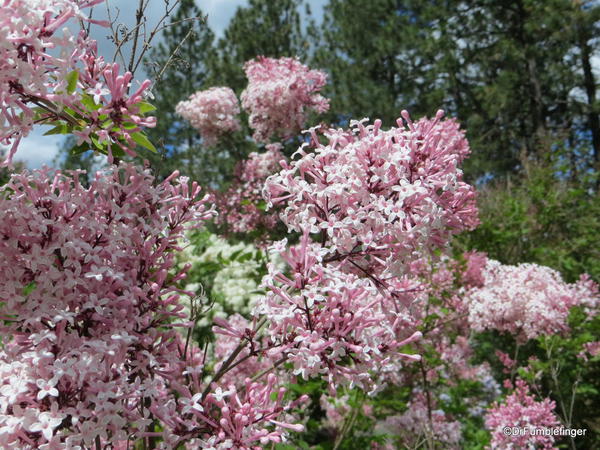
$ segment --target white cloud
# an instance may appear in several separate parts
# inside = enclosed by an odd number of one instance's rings
[[[24,161],[28,168],[39,168],[44,165],[52,166],[52,161],[58,152],[60,144],[65,137],[61,135],[42,136],[50,127],[41,126],[35,128],[29,135],[22,140],[13,160],[18,161]]]

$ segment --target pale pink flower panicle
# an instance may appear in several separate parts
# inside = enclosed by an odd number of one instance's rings
[[[547,398],[537,401],[531,394],[528,385],[522,380],[518,379],[513,393],[507,397],[502,404],[495,403],[487,413],[485,419],[486,426],[492,433],[491,448],[501,450],[519,448],[555,449],[555,436],[541,433],[534,433],[534,429],[559,427],[560,423],[554,412],[555,402]],[[533,430],[520,433],[512,433],[508,434],[503,431],[505,427]]]
[[[312,110],[321,113],[329,110],[329,101],[318,93],[326,82],[327,77],[324,72],[310,69],[295,58],[283,58],[275,59],[262,56],[245,63],[244,68],[248,81],[248,85],[241,95],[242,107],[248,111],[250,127],[254,130],[253,138],[260,142],[267,142],[271,136],[276,135],[283,139],[287,139],[297,133],[304,127],[308,112]]]
[[[268,289],[266,300],[259,305],[257,312],[266,315],[271,324],[270,329],[295,367],[294,373],[304,377],[323,376],[333,390],[340,382],[376,390],[383,374],[397,371],[403,362],[419,360],[419,355],[405,354],[399,349],[421,338],[421,333],[414,333],[415,319],[409,308],[417,295],[409,280],[403,278],[410,270],[409,264],[430,251],[445,246],[452,235],[475,226],[477,219],[473,188],[462,181],[462,173],[458,166],[470,151],[464,135],[453,120],[441,122],[441,111],[433,120],[423,119],[415,123],[403,112],[407,127],[399,120],[399,127],[383,131],[379,120],[373,126],[354,121],[349,131],[331,129],[324,133],[330,143],[321,145],[315,129],[310,130],[315,151],[309,153],[305,143],[296,154],[297,158],[266,180],[264,195],[270,206],[280,205],[283,209],[280,217],[290,230],[302,233],[300,244],[291,248],[284,256],[288,269],[283,271],[271,265],[263,282]],[[317,242],[310,242],[310,234],[318,236]]]
[[[289,276],[271,265],[263,281],[268,289],[266,299],[257,306],[256,312],[269,318],[271,338],[277,342],[277,353],[284,352],[288,360],[294,364],[294,374],[304,378],[321,377],[326,379],[333,390],[341,383],[372,390],[378,388],[378,381],[383,373],[396,370],[401,361],[418,361],[421,356],[400,352],[400,348],[420,339],[422,334],[409,332],[411,320],[406,312],[398,308],[391,299],[381,294],[368,278],[361,278],[354,274],[344,272],[334,265],[323,265],[321,246],[309,242],[308,234],[304,234],[300,244],[291,248],[284,258],[290,270]]]
[[[296,419],[291,414],[293,410],[308,401],[307,395],[290,402],[283,399],[287,389],[278,386],[277,376],[271,373],[264,382],[254,382],[249,378],[243,379],[241,383],[213,386],[212,392],[206,396],[201,393],[193,394],[182,389],[176,405],[173,401],[152,411],[174,430],[178,435],[173,441],[173,449],[179,443],[186,443],[189,448],[204,448],[254,450],[270,443],[284,442],[289,431],[299,432],[304,430],[303,425],[295,423]]]
[[[89,19],[82,11],[104,0],[77,1],[73,0],[5,0],[0,10],[0,144],[9,145],[10,149],[3,165],[10,165],[21,139],[30,132],[34,123],[62,124],[84,141],[97,147],[102,146],[110,156],[113,150],[112,145],[116,145],[129,154],[135,154],[132,150],[136,145],[132,135],[145,127],[155,126],[155,118],[144,117],[145,111],[140,111],[140,104],[151,83],[147,79],[133,95],[127,94],[132,76],[129,72],[119,76],[119,65],[106,63],[97,54],[96,42],[87,37],[83,30],[77,35],[73,35],[67,26],[69,22],[87,21],[103,25],[108,23]],[[87,104],[86,94],[93,104]]]
[[[493,260],[489,260],[483,273],[484,282],[482,286],[474,288],[466,293],[465,299],[469,312],[469,322],[472,328],[477,331],[492,329],[513,334],[521,341],[568,331],[568,317],[571,307],[579,305],[588,310],[590,314],[597,314],[598,294],[597,285],[585,277],[573,285],[566,283],[558,272],[548,267],[527,263],[516,265],[505,265]]]
[[[452,235],[475,227],[478,223],[474,188],[463,181],[459,165],[469,152],[468,143],[455,120],[440,121],[442,114],[441,110],[433,120],[423,119],[413,123],[407,113],[402,113],[408,124],[408,130],[399,119],[398,127],[385,131],[381,129],[381,120],[367,126],[362,122],[352,122],[352,128],[348,131],[331,129],[323,133],[329,142],[321,145],[315,130],[311,130],[315,152],[308,152],[304,145],[296,154],[298,158],[277,174],[267,179],[264,194],[270,205],[283,205],[286,209],[279,215],[290,231],[321,233],[326,240],[328,249],[336,255],[348,255],[365,264],[368,256],[370,266],[379,265],[394,275],[405,274],[411,261],[422,257],[424,252],[445,246]]]
[[[237,117],[240,113],[239,102],[233,90],[227,87],[212,87],[206,90],[197,92],[191,95],[188,100],[182,101],[178,103],[175,110],[177,114],[186,120],[199,132],[207,146],[211,146],[215,145],[219,137],[226,133],[234,132],[240,129],[240,124]]]

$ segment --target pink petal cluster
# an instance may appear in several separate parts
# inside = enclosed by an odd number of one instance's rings
[[[185,276],[185,271],[169,276],[176,262],[174,252],[184,231],[212,217],[214,211],[207,206],[208,197],[199,197],[200,187],[183,177],[172,183],[175,174],[156,187],[149,172],[124,164],[99,173],[88,189],[78,182],[78,173],[51,175],[49,169],[15,175],[0,190],[0,208],[3,212],[0,231],[0,297],[2,301],[0,333],[5,343],[0,355],[0,448],[74,448],[78,445],[93,446],[96,441],[107,443],[123,439],[144,429],[153,406],[164,401],[166,387],[176,379],[184,364],[175,327],[188,325],[178,303],[177,280]]]
[[[461,275],[461,282],[466,288],[475,287],[481,287],[485,283],[484,272],[488,259],[486,254],[480,252],[472,251],[464,253],[465,264],[464,269]]]
[[[118,65],[105,63],[97,54],[95,42],[87,38],[83,31],[77,36],[73,36],[66,27],[70,22],[81,21],[100,22],[89,20],[81,10],[99,4],[104,0],[5,0],[0,9],[0,143],[12,146],[3,165],[9,165],[22,137],[28,134],[34,122],[38,123],[60,120],[84,131],[79,131],[80,137],[88,142],[97,141],[127,142],[130,146],[134,144],[130,134],[140,130],[142,126],[154,126],[154,118],[144,118],[139,110],[139,103],[151,82],[145,81],[132,96],[127,93],[132,74],[118,75]],[[84,93],[96,104],[83,107],[81,100]],[[75,85],[69,86],[70,78],[76,70]],[[79,113],[84,119],[83,123],[71,113]],[[126,145],[120,144],[123,150],[133,153]]]
[[[327,111],[329,107],[329,101],[317,92],[325,85],[327,76],[324,72],[310,69],[295,58],[284,58],[276,59],[264,57],[259,57],[246,63],[244,69],[249,82],[247,87],[241,95],[242,107],[249,112],[249,124],[254,131],[253,138],[259,142],[267,142],[271,136],[276,135],[284,139],[291,137],[304,127],[308,111],[313,110],[320,113]]]
[[[222,378],[221,384],[228,385],[233,385],[244,379],[250,378],[273,367],[273,361],[266,356],[266,349],[270,348],[265,339],[257,339],[255,326],[239,314],[234,314],[225,320],[217,318],[213,319],[216,325],[213,330],[216,336],[214,347],[215,371],[219,371],[230,355],[234,353],[239,345],[244,345],[243,349],[238,353],[237,362]]]
[[[216,220],[218,224],[228,227],[228,231],[236,233],[250,232],[259,228],[272,229],[276,224],[278,219],[273,212],[265,212],[264,203],[262,196],[262,191],[266,178],[279,170],[281,162],[285,160],[280,144],[267,144],[267,152],[261,153],[254,152],[250,154],[248,159],[239,163],[236,167],[234,180],[231,186],[224,192],[215,194],[216,204],[220,213]]]
[[[351,131],[331,129],[324,134],[329,141],[326,145],[320,144],[313,129],[313,144],[317,147],[315,153],[307,153],[304,146],[297,151],[299,157],[278,174],[268,179],[265,188],[265,196],[271,205],[286,204],[281,217],[290,230],[318,233],[330,241],[328,247],[335,255],[350,255],[356,260],[369,258],[369,264],[384,265],[394,276],[406,272],[408,262],[421,257],[428,249],[444,247],[452,234],[475,227],[478,223],[474,189],[463,181],[459,165],[469,152],[468,143],[455,120],[440,121],[442,114],[440,110],[434,120],[422,119],[414,124],[404,110],[403,115],[409,125],[407,130],[398,119],[398,127],[383,131],[379,119],[373,126],[353,121]]]
[[[568,327],[567,321],[570,308],[576,305],[596,305],[598,301],[597,285],[586,279],[574,284],[565,283],[558,272],[547,267],[534,264],[505,265],[489,259],[484,274],[485,283],[482,287],[473,289],[467,293],[465,300],[469,310],[469,323],[474,330],[479,331],[493,329],[514,334],[520,340],[534,339],[541,335],[550,335],[567,331]]]
[[[537,402],[530,393],[528,385],[524,381],[519,379],[516,383],[515,391],[511,395],[507,396],[503,404],[495,403],[487,413],[485,420],[486,426],[492,433],[491,449],[506,449],[525,448],[554,449],[555,438],[551,435],[547,436],[528,432],[521,434],[516,433],[508,435],[502,431],[506,427],[513,427],[534,429],[541,428],[552,428],[561,425],[554,412],[555,402],[547,398]]]
[[[440,122],[441,112],[432,120],[423,119],[414,124],[404,111],[408,126],[382,131],[378,120],[373,126],[355,122],[351,131],[331,130],[325,133],[329,145],[320,144],[316,132],[312,130],[316,152],[308,153],[304,144],[297,152],[300,158],[284,166],[279,173],[267,179],[264,194],[270,204],[286,207],[280,216],[289,229],[302,233],[301,243],[291,248],[284,256],[289,272],[271,266],[263,282],[269,290],[266,299],[256,310],[268,318],[272,335],[280,339],[280,349],[294,365],[294,373],[305,377],[324,376],[333,389],[341,382],[365,388],[378,389],[377,380],[387,373],[397,371],[403,360],[419,360],[419,356],[400,353],[399,348],[421,338],[421,334],[408,331],[416,325],[409,307],[415,300],[415,284],[403,277],[410,269],[409,263],[421,258],[424,251],[445,246],[451,235],[477,225],[477,217],[473,188],[462,181],[462,173],[457,166],[469,152],[468,144],[455,121]],[[309,234],[318,235],[319,243],[310,243]],[[280,242],[274,248],[283,249],[287,242]]]
[[[294,366],[293,373],[307,379],[311,377],[324,377],[332,389],[341,384],[377,389],[376,381],[384,372],[397,370],[401,361],[419,361],[420,356],[401,353],[399,348],[418,340],[422,335],[418,332],[410,334],[411,319],[406,310],[397,304],[394,299],[382,294],[369,278],[362,278],[352,273],[343,272],[338,266],[324,264],[322,248],[317,244],[309,243],[308,233],[304,235],[300,244],[291,248],[283,257],[292,272],[287,276],[271,264],[263,282],[269,290],[265,300],[257,306],[257,313],[266,315],[270,323],[269,330],[273,340],[278,343],[276,350],[279,355],[282,351]]]
[[[277,386],[277,377],[273,374],[269,374],[265,383],[254,382],[247,377],[240,388],[230,384],[225,390],[218,386],[213,392],[204,398],[198,394],[196,395],[197,401],[182,396],[179,400],[179,405],[193,405],[188,410],[184,410],[184,420],[179,419],[180,411],[171,408],[169,417],[165,415],[164,422],[178,429],[189,448],[257,450],[270,443],[277,443],[285,441],[285,430],[300,432],[304,430],[303,425],[288,423],[289,413],[295,408],[308,401],[308,396],[301,396],[298,400],[291,402],[283,401],[287,389]],[[220,417],[217,421],[214,417]]]
[[[578,300],[578,304],[582,306],[587,315],[592,318],[596,316],[600,313],[600,291],[598,283],[594,282],[588,274],[586,273],[580,275],[579,279],[572,287],[574,291],[574,295]]]
[[[583,344],[583,349],[577,356],[585,361],[588,361],[589,357],[595,358],[600,355],[600,341],[594,341],[588,342]]]
[[[79,70],[79,85],[88,97],[86,108],[81,107],[81,101],[78,97],[73,103],[62,102],[70,107],[84,118],[85,126],[83,130],[72,132],[79,138],[79,142],[93,143],[97,147],[102,145],[106,146],[108,157],[108,162],[112,164],[114,151],[119,149],[131,156],[137,155],[133,149],[137,146],[136,134],[140,133],[144,127],[152,128],[156,125],[156,117],[146,117],[144,107],[148,105],[143,102],[151,85],[150,79],[143,81],[133,93],[129,93],[133,76],[129,71],[121,75],[118,63],[106,63],[103,58],[97,56],[96,43],[88,40],[84,52],[80,57],[84,64],[83,68]]]
[[[238,100],[233,90],[227,87],[213,87],[206,90],[197,92],[191,95],[188,100],[179,102],[176,107],[176,113],[189,122],[199,132],[207,146],[211,146],[215,145],[219,137],[226,133],[236,131],[240,129],[240,124],[237,118],[240,112]]]

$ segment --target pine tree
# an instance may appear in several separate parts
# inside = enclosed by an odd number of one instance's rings
[[[600,132],[594,133],[597,115],[594,73],[585,66],[593,52],[591,37],[595,35],[595,3],[589,2],[582,6],[568,0],[420,0],[374,0],[366,3],[356,0],[330,0],[325,10],[325,16],[314,41],[316,48],[313,65],[326,68],[332,74],[329,92],[332,102],[330,121],[338,122],[351,117],[378,117],[391,126],[402,108],[407,108],[414,116],[433,115],[438,108],[446,109],[448,115],[457,117],[467,131],[473,150],[467,169],[471,179],[487,174],[492,176],[522,170],[522,158],[542,160],[557,156],[552,153],[560,147],[577,160],[581,151],[574,151],[569,141],[585,132],[600,140]],[[579,87],[587,94],[587,104],[578,106],[571,93]]]

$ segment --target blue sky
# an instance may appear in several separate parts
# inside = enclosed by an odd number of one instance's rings
[[[51,165],[64,136],[42,136],[49,127],[37,127],[30,135],[23,139],[15,156],[15,160],[20,160],[25,162],[29,168],[38,168],[45,164]],[[208,17],[208,24],[218,37],[221,37],[228,24],[238,7],[247,5],[248,0],[197,0],[197,4]],[[128,23],[133,23],[135,11],[138,2],[133,0],[107,0],[107,4],[111,7],[112,11],[119,10],[119,22]],[[98,41],[99,51],[108,60],[112,60],[113,45],[106,38],[107,32],[100,27],[93,27],[92,36]],[[150,0],[147,15],[150,24],[156,23],[162,15],[164,8],[164,0]],[[308,0],[314,17],[321,17],[323,8],[328,0]],[[93,14],[94,18],[100,19],[106,18],[105,6],[100,5]]]

